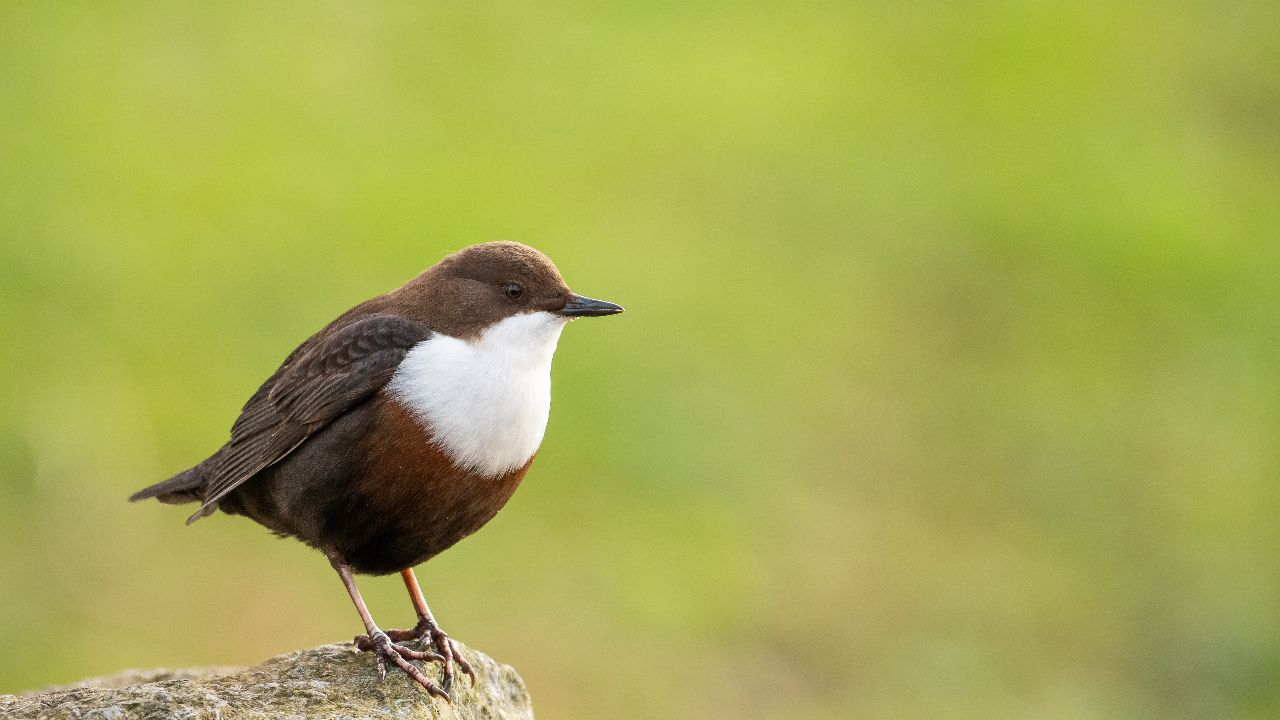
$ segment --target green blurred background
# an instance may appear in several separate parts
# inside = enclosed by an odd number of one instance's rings
[[[10,692],[136,666],[239,664],[356,634],[360,623],[322,556],[227,516],[183,528],[184,509],[123,503],[126,494],[199,460],[219,445],[242,402],[295,344],[350,305],[393,287],[461,245],[507,237],[547,251],[578,291],[624,303],[626,316],[569,327],[555,362],[552,418],[539,460],[508,508],[484,530],[419,570],[428,598],[449,632],[521,670],[542,718],[1274,718],[1280,715],[1280,371],[1280,4],[1056,2],[992,3],[3,3],[0,23],[0,691]],[[396,577],[361,584],[382,625],[407,625],[413,613]]]

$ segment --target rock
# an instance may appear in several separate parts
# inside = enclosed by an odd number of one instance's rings
[[[430,696],[397,669],[389,669],[385,682],[377,682],[374,658],[347,645],[332,644],[275,657],[256,667],[134,671],[21,695],[0,695],[0,718],[74,718],[78,720],[256,719],[301,720],[315,718],[350,720],[381,718],[451,720],[523,720],[533,718],[531,700],[522,680],[512,667],[500,664],[482,653],[463,647],[462,652],[474,668],[477,678],[474,689],[464,674],[455,679],[452,704]],[[424,674],[439,681],[439,664],[428,664]]]

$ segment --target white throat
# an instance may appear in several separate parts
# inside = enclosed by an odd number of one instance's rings
[[[541,444],[549,414],[551,360],[567,318],[541,311],[512,316],[490,326],[479,338],[471,342],[438,333],[413,347],[399,366],[387,389],[413,412],[457,465],[488,476],[497,476],[525,465]]]

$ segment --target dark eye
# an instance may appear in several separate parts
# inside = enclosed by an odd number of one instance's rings
[[[516,283],[509,283],[504,288],[504,294],[509,298],[514,300],[520,298],[523,292],[522,286]]]

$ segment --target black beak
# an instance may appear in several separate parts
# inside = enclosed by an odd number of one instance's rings
[[[576,294],[570,296],[569,300],[560,311],[561,315],[569,317],[589,317],[610,315],[620,313],[624,310],[621,306],[605,301],[593,299]]]

